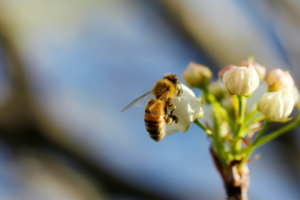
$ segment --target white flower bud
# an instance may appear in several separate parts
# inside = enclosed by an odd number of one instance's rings
[[[250,64],[254,67],[258,74],[259,78],[260,81],[264,80],[266,73],[266,68],[257,63],[258,62],[252,61],[247,61],[243,60],[245,61],[241,61],[238,66],[249,66]]]
[[[205,66],[194,62],[190,62],[190,63],[183,73],[182,76],[183,79],[187,86],[191,88],[202,87],[206,84],[208,84],[213,74],[209,68]]]
[[[225,86],[230,94],[242,95],[248,97],[250,97],[252,94],[257,88],[259,84],[259,77],[254,67],[251,64],[247,67],[237,67],[235,66],[229,70],[224,73],[223,78],[223,82]]]
[[[266,79],[267,84],[268,84],[270,92],[271,91],[278,91],[282,89],[285,89],[292,90],[293,86],[295,85],[292,77],[287,70],[286,72],[285,72],[280,69],[274,69],[268,73]]]
[[[218,74],[218,75],[221,80],[222,81],[223,81],[223,77],[225,73],[226,72],[236,66],[233,65],[230,65],[226,67],[221,69]]]
[[[273,122],[282,122],[282,123],[286,122],[290,120],[290,118],[288,118],[292,111],[294,106],[294,102],[292,93],[288,90],[279,90],[281,91],[273,92],[268,92],[264,94],[263,95],[261,99],[258,103],[258,108],[261,113],[266,117],[266,120]]]
[[[202,117],[204,113],[203,112],[201,103],[200,99],[196,98],[194,93],[189,88],[182,84],[182,88],[183,92],[180,97],[177,97],[170,102],[176,106],[176,108],[173,113],[178,119],[178,123],[173,122],[170,126],[165,123],[165,136],[168,136],[174,133],[181,131],[186,132],[188,129],[190,124],[194,122],[197,119]]]

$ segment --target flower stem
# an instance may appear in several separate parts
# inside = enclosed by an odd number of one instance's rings
[[[220,114],[223,120],[227,121],[227,122],[231,128],[233,125],[233,123],[229,117],[226,110],[224,109],[216,99],[214,95],[211,94],[208,88],[208,85],[206,85],[202,88],[199,89],[202,89],[205,97],[212,105],[214,108],[214,110]]]
[[[238,140],[238,139],[241,135],[242,131],[244,128],[244,122],[246,106],[246,102],[247,100],[245,96],[239,95],[238,97],[237,95],[238,103],[238,118],[237,116],[236,120],[237,128],[235,133],[234,131],[234,141]],[[241,144],[243,144],[239,141],[237,141],[235,146],[234,148],[235,150],[239,150],[241,148]]]
[[[203,125],[199,120],[195,120],[194,123],[198,126],[205,132],[210,136],[212,136],[212,131]]]
[[[244,123],[247,124],[252,118],[253,120],[253,117],[257,114],[258,110],[257,108],[252,112],[245,118]]]
[[[255,144],[253,145],[256,147],[260,146],[274,139],[291,130],[298,126],[300,124],[296,121],[293,122],[283,127],[282,128],[271,133],[260,140]]]
[[[266,120],[262,128],[257,135],[250,147],[246,152],[242,162],[240,163],[238,168],[241,169],[244,163],[246,163],[249,157],[255,148],[255,146],[261,138],[266,131],[270,125],[271,123],[267,121]]]
[[[253,146],[257,144],[261,138],[268,128],[270,126],[271,122],[267,121],[266,120],[262,128],[257,135],[254,140],[252,144]]]
[[[250,118],[250,123],[254,123],[263,121],[265,118],[266,117],[262,114],[259,115],[255,118],[252,120]]]
[[[246,97],[241,95],[242,96],[238,96],[239,100],[239,123],[240,123],[242,124],[244,120],[246,107],[246,101],[247,101]]]

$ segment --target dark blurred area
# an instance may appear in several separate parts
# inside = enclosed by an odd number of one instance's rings
[[[143,117],[145,109],[133,108],[121,114],[121,109],[133,100],[151,89],[152,85],[166,73],[171,72],[179,76],[191,60],[210,66],[215,75],[218,69],[230,64],[236,64],[251,55],[269,71],[275,67],[290,71],[298,87],[300,86],[300,1],[286,0],[247,0],[243,1],[229,0],[208,0],[204,1],[192,0],[157,0],[149,1],[127,0],[22,0],[0,0],[0,200],[37,199],[57,200],[122,199],[225,199],[225,192],[221,179],[216,171],[209,153],[210,144],[205,134],[192,125],[186,134],[177,133],[157,144],[150,139],[144,127]],[[300,199],[300,137],[299,128],[258,149],[261,159],[250,164],[251,182],[249,194],[250,199],[295,200]],[[281,124],[274,124],[272,128],[277,129]]]

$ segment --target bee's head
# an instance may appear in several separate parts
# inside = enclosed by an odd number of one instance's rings
[[[182,88],[181,83],[179,79],[176,75],[168,73],[169,74],[166,74],[163,78],[163,79],[167,79],[171,81],[175,86],[176,87],[178,92],[177,96],[181,96],[180,95],[182,92]]]

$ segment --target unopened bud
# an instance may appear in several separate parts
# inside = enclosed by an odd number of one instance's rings
[[[259,84],[259,77],[256,71],[252,65],[251,64],[247,67],[237,67],[235,66],[229,70],[224,73],[223,78],[223,82],[226,88],[230,94],[240,95],[248,97],[250,97],[252,94],[257,88]]]
[[[226,72],[236,66],[233,65],[230,65],[226,67],[221,69],[218,74],[220,79],[223,80],[223,77],[225,73]]]
[[[287,117],[289,117],[294,107],[294,102],[293,97],[291,91],[287,90],[280,90],[280,91],[264,93],[261,99],[258,103],[258,108],[261,113],[265,116],[267,121],[274,122],[281,122],[283,123],[288,121],[291,119]]]
[[[274,69],[268,73],[266,79],[266,81],[268,85],[270,91],[278,91],[282,89],[285,89],[292,90],[293,86],[295,85],[292,77],[287,70],[286,72],[285,72],[280,69]]]
[[[213,74],[209,68],[205,66],[194,62],[190,62],[190,63],[183,73],[182,76],[183,79],[187,86],[191,88],[202,87],[207,84],[208,84]]]
[[[245,61],[241,61],[238,66],[249,66],[251,64],[255,69],[258,74],[259,78],[260,81],[264,80],[266,73],[266,68],[257,63],[258,62],[252,61],[247,61],[243,60]]]

